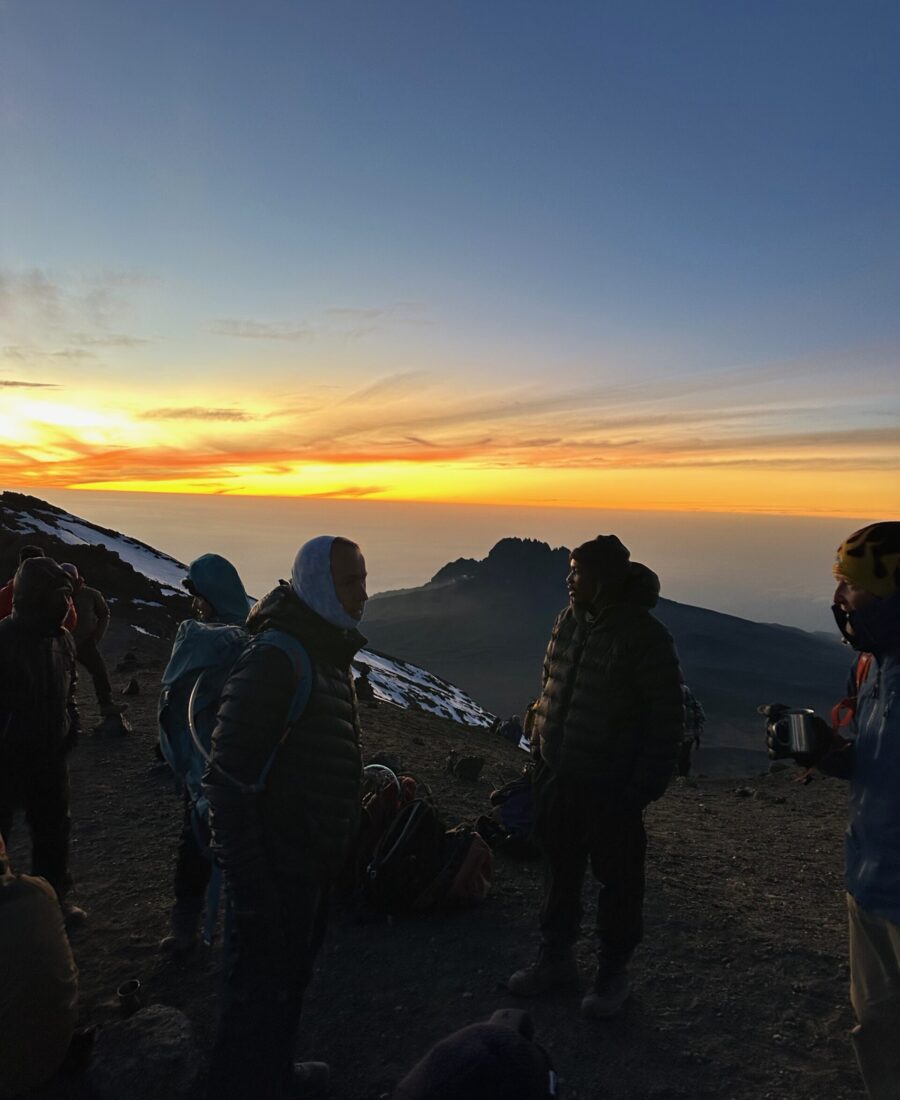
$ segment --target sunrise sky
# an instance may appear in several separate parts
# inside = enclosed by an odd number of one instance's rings
[[[659,0],[404,2],[0,0],[0,219],[0,483],[8,487],[110,489],[644,509],[894,516],[900,511],[900,5],[890,2]]]

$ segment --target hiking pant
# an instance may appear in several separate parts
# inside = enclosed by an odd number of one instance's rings
[[[850,968],[850,998],[858,1023],[851,1036],[860,1070],[870,1100],[895,1100],[900,1093],[900,925],[866,912],[848,893]]]
[[[314,961],[321,945],[327,922],[327,896],[321,887],[301,879],[282,876],[277,883],[280,907],[278,944],[263,930],[243,934],[236,922],[227,943],[220,1016],[210,1064],[207,1100],[275,1100],[296,1095],[296,1087],[292,1085],[293,1045],[301,1014],[304,993],[311,979]]]
[[[62,902],[71,885],[68,863],[70,830],[68,769],[65,754],[59,753],[35,761],[18,754],[0,754],[0,833],[8,842],[16,810],[24,810],[32,841],[31,874],[46,878]]]
[[[694,740],[683,740],[679,748],[677,759],[677,775],[685,777],[690,775],[692,755],[694,744]]]
[[[175,912],[194,923],[204,908],[206,894],[213,866],[212,861],[204,852],[197,838],[193,824],[193,812],[191,799],[185,793],[183,822],[178,844],[174,882]]]
[[[588,861],[600,887],[597,898],[596,927],[599,954],[613,959],[628,958],[643,937],[642,920],[646,839],[640,807],[612,808],[599,804],[595,795],[576,784],[556,776],[543,761],[535,769],[535,837],[545,857],[545,883],[540,925],[543,947],[550,955],[565,953],[576,941],[580,932],[582,887]]]
[[[77,660],[88,672],[92,678],[97,701],[100,706],[106,706],[112,702],[112,688],[104,659],[97,648],[97,644],[91,637],[77,644],[76,651]]]

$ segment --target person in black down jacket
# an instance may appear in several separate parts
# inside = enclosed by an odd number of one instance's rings
[[[649,613],[659,596],[659,578],[645,566],[629,561],[629,552],[615,535],[601,536],[573,550],[567,584],[571,602],[554,624],[544,663],[542,692],[535,709],[532,749],[537,761],[534,774],[536,816],[535,835],[545,855],[547,875],[540,919],[541,945],[536,962],[510,976],[509,991],[524,997],[578,982],[578,974],[573,949],[580,928],[582,883],[589,858],[595,878],[601,883],[597,906],[598,967],[593,986],[581,1003],[584,1016],[602,1018],[618,1013],[630,993],[627,965],[641,938],[646,843],[643,809],[663,794],[672,775],[684,731],[680,665],[670,633]]]
[[[312,661],[313,682],[308,704],[277,750],[296,688],[296,674],[286,650],[274,645],[250,645],[237,662],[223,690],[204,787],[209,803],[213,847],[222,868],[233,913],[233,930],[227,947],[225,986],[208,1082],[209,1100],[314,1096],[328,1087],[329,1068],[322,1062],[292,1064],[292,1049],[304,994],[325,929],[329,891],[344,863],[358,824],[362,767],[351,661],[366,641],[356,628],[367,600],[365,561],[356,543],[324,535],[305,544],[296,556],[290,584],[282,582],[252,609],[246,625],[252,635],[273,627],[300,640]],[[256,794],[241,789],[255,784],[275,751],[263,792]]]
[[[0,833],[8,839],[16,810],[23,809],[32,835],[32,874],[43,877],[54,887],[68,925],[84,920],[85,912],[66,899],[71,883],[68,865],[70,824],[67,755],[79,735],[79,720],[75,696],[77,676],[74,640],[62,624],[68,612],[72,587],[68,575],[49,557],[32,557],[21,562],[14,579],[12,615],[0,621]]]

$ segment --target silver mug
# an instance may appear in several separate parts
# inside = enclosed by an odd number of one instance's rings
[[[792,756],[800,754],[812,755],[816,752],[817,744],[814,721],[815,711],[808,708],[791,709],[774,724],[774,739],[785,755]]]

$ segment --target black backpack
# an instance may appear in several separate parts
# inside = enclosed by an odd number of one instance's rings
[[[421,908],[420,901],[443,867],[445,827],[432,804],[428,800],[416,798],[401,808],[378,843],[366,872],[365,893],[368,901],[375,909],[392,915],[414,912]]]

